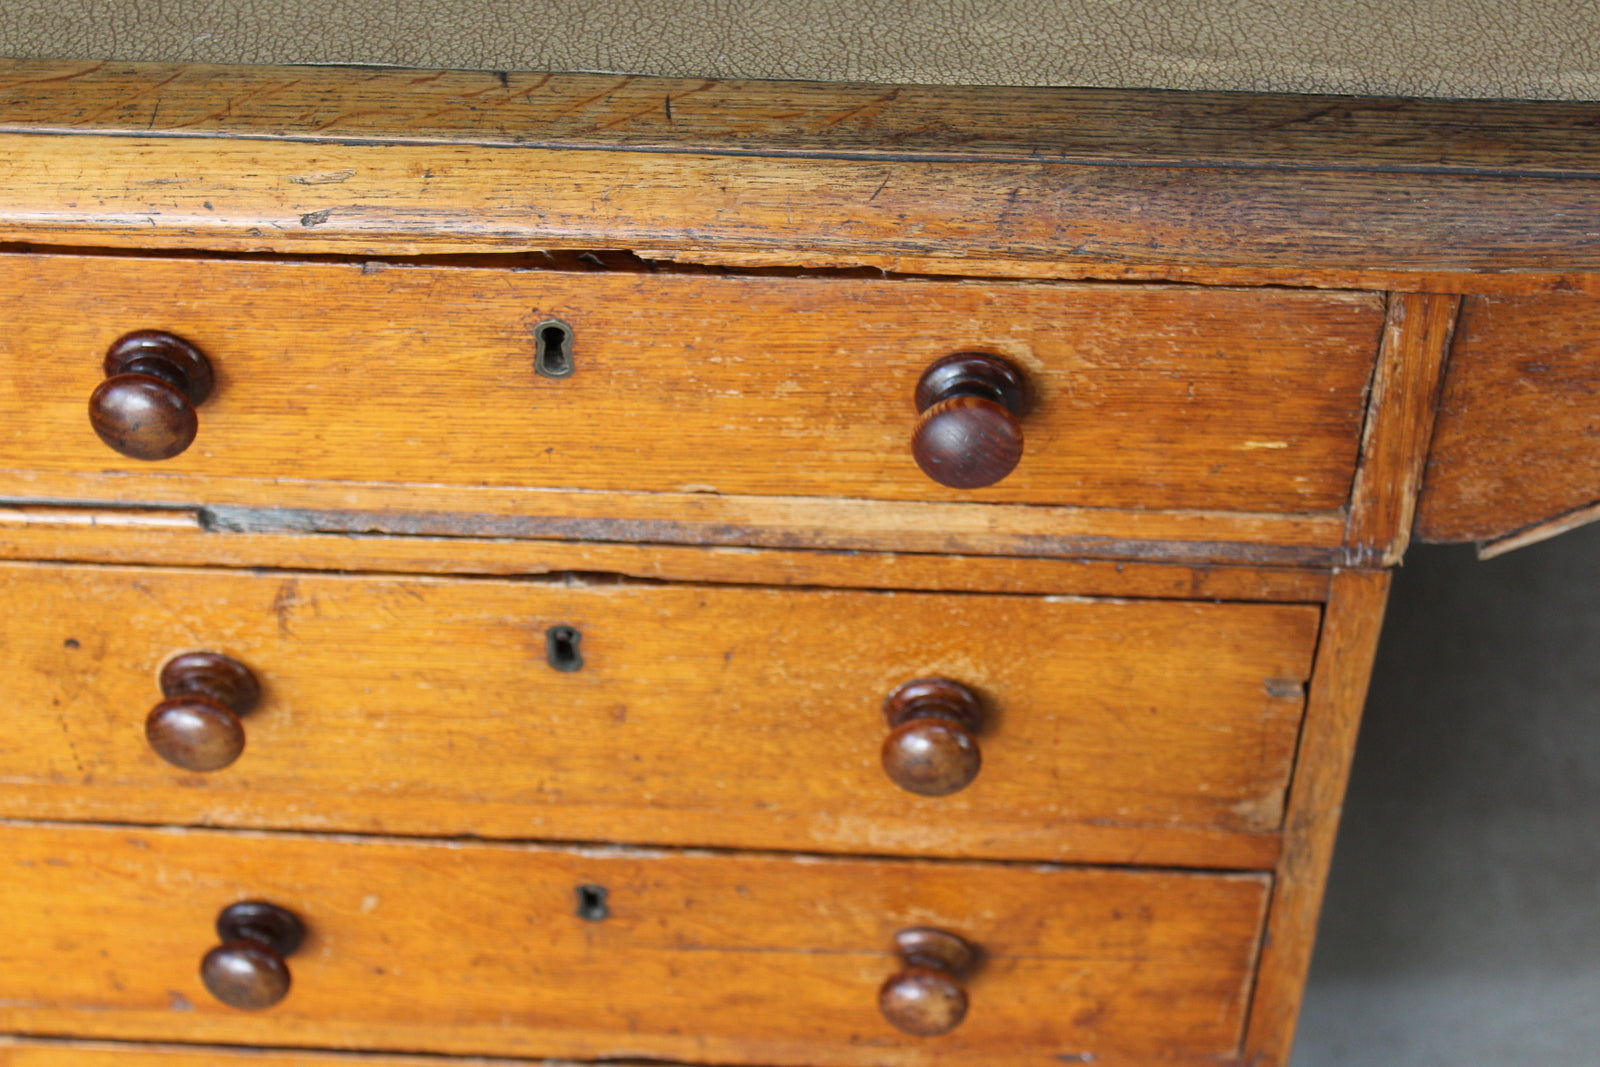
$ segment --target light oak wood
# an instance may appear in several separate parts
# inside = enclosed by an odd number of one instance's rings
[[[1399,563],[1410,540],[1416,497],[1422,482],[1444,371],[1460,300],[1447,296],[1397,293],[1391,295],[1384,342],[1375,374],[1362,448],[1362,460],[1353,492],[1348,539],[1352,549],[1347,558],[1358,564],[1391,566]]]
[[[1078,261],[1099,266],[1133,263],[1334,271],[1386,260],[1428,273],[1473,274],[1498,269],[1580,274],[1600,268],[1590,224],[1593,193],[1584,184],[1546,176],[1520,178],[1514,198],[1498,176],[1385,173],[1379,183],[1356,183],[1347,172],[1078,166],[1030,162],[918,162],[585,150],[534,152],[465,144],[393,145],[120,136],[45,137],[0,133],[0,241],[147,249],[158,232],[162,247],[241,252],[430,255],[560,249],[630,249],[670,255],[714,249],[758,253],[801,245],[844,258],[892,255],[958,260],[949,273],[978,274],[983,260]],[[1537,204],[1537,212],[1507,214],[1504,204]],[[538,199],[505,195],[507,189],[535,189]]]
[[[569,572],[602,572],[639,578],[723,583],[1165,598],[1169,599],[1321,602],[1329,588],[1326,571],[1269,567],[1189,566],[1148,562],[678,546],[481,538],[244,531],[221,528],[200,512],[180,509],[102,509],[25,505],[0,508],[0,559],[483,575],[538,575]]]
[[[1013,259],[1099,272],[1122,269],[1405,270],[1478,277],[1516,269],[1556,275],[1596,269],[1591,184],[1600,178],[1591,110],[1580,104],[1458,103],[1312,97],[702,82],[581,76],[262,70],[10,62],[4,92],[12,133],[0,135],[0,178],[10,200],[5,238],[144,247],[158,229],[167,247],[402,253],[579,248],[642,248],[719,256],[801,249],[825,256],[963,258],[959,272],[982,272],[985,261]],[[505,189],[538,189],[531,205],[500,194]]]
[[[1478,544],[1476,553],[1479,560],[1486,560],[1550,538],[1588,524],[1600,518],[1600,503],[1565,513],[1555,519],[1518,530],[1502,537]]]
[[[1023,159],[1108,165],[1268,166],[1375,171],[1416,170],[1564,176],[1600,174],[1600,145],[1590,104],[1528,101],[1457,101],[1343,96],[976,86],[934,86],[666,78],[625,75],[0,60],[0,90],[7,106],[0,130],[42,133],[128,132],[181,136],[419,143],[458,141],[500,146],[856,156],[894,160],[935,157]]]
[[[955,500],[1125,508],[1316,512],[1344,506],[1355,464],[1365,386],[1377,349],[1382,307],[1372,295],[849,279],[638,275],[84,257],[0,256],[0,285],[17,308],[0,347],[14,381],[1,406],[0,465],[46,472],[104,472],[102,499],[141,500],[146,480],[275,479],[946,501]],[[913,391],[928,364],[963,349],[1004,354],[1028,379],[1027,452],[1017,470],[989,489],[958,491],[935,484],[912,461]],[[199,345],[218,377],[195,444],[180,456],[152,465],[114,455],[87,428],[82,406],[100,380],[99,357],[110,342],[131,329],[164,329]],[[552,318],[572,327],[575,374],[561,381],[532,373],[534,328]],[[264,493],[255,506],[283,506]]]
[[[1600,497],[1600,450],[1593,446],[1600,415],[1600,373],[1595,369],[1600,350],[1600,301],[1581,294],[1528,297],[1470,297],[1464,302],[1418,512],[1418,536],[1429,541],[1491,541],[1574,514],[1586,518]]]
[[[1284,829],[1285,847],[1277,869],[1264,944],[1252,1002],[1243,1061],[1261,1067],[1288,1065],[1351,763],[1387,598],[1390,576],[1388,571],[1336,571],[1310,692]]]
[[[1593,216],[1600,144],[1589,106],[1029,90],[795,85],[392,71],[0,63],[0,288],[8,302],[0,428],[1,495],[0,558],[273,568],[265,574],[7,564],[0,628],[19,712],[0,744],[0,814],[129,823],[0,827],[0,1027],[152,1040],[778,1064],[1283,1063],[1288,1054],[1387,580],[1373,571],[1403,553],[1458,294],[1468,294],[1418,529],[1515,543],[1597,514],[1583,439],[1600,261]],[[953,494],[921,479],[909,457],[910,385],[933,358],[972,347],[1013,360],[1043,389],[1018,470],[992,489]],[[106,343],[139,326],[195,331],[222,376],[190,451],[165,464],[127,464],[99,448],[83,411]],[[145,749],[139,727],[165,657],[195,647],[242,654],[269,684],[240,763],[209,776],[174,772]],[[977,780],[946,798],[910,797],[877,767],[883,691],[927,673],[951,673],[993,700]],[[288,1001],[259,1019],[226,1012],[199,994],[195,971],[221,904],[265,895],[303,912],[314,929]],[[968,1021],[932,1045],[896,1034],[876,1013],[897,929],[943,926],[982,946]],[[852,860],[142,830],[169,821],[383,833],[647,842],[875,854]],[[5,1067],[117,1067],[162,1051],[0,1043]],[[535,377],[531,333],[547,315],[577,326],[573,378]],[[1391,290],[1386,316],[1375,294],[1056,284],[1068,278]],[[1255,870],[1244,876],[979,864],[952,856]],[[583,670],[546,665],[543,632],[556,621],[582,627]],[[604,923],[572,914],[583,883],[610,887]],[[1012,592],[1156,597],[1164,604],[994,595]],[[1324,597],[1331,598],[1305,715],[1301,698]],[[699,582],[671,587],[596,578],[594,571]],[[240,1051],[194,1049],[177,1061],[237,1063]],[[309,1067],[331,1058],[308,1050],[266,1060]],[[550,578],[453,581],[418,574]]]
[[[1210,1064],[1236,1056],[1268,882],[1266,876],[671,854],[84,827],[12,825],[0,866],[0,1025],[19,1031],[202,1042],[608,1058],[651,1057],[805,1067],[1036,1063],[1047,1057],[1105,1064]],[[219,902],[267,898],[305,916],[310,937],[295,959],[295,988],[284,1002],[265,1013],[241,1013],[210,1003],[194,971]],[[983,949],[985,964],[966,979],[972,1010],[957,1030],[937,1039],[901,1035],[878,1015],[877,990],[896,967],[892,936],[910,924],[951,929]],[[611,917],[591,923],[573,914],[576,886],[607,886]]]
[[[127,1044],[0,1036],[0,1067],[441,1067],[438,1057],[311,1052],[156,1044]],[[572,1061],[485,1059],[473,1057],[451,1059],[449,1067],[581,1067]]]
[[[633,493],[377,483],[306,482],[269,478],[215,478],[147,472],[139,480],[141,502],[199,511],[209,529],[236,533],[309,533],[535,539],[573,539],[619,543],[992,554],[1050,558],[1131,559],[1204,564],[1329,565],[1342,560],[1347,515],[1342,511],[1294,515],[1230,512],[1079,508],[1014,505],[682,493]],[[0,471],[0,490],[15,501],[86,501],[107,495],[120,481],[100,473],[43,472],[22,468]],[[211,502],[196,510],[195,497]]]
[[[1084,262],[1069,258],[1045,261],[1016,258],[968,259],[949,257],[778,248],[762,251],[730,251],[707,249],[657,249],[634,247],[638,256],[659,266],[683,269],[696,265],[725,269],[863,269],[906,275],[952,275],[999,278],[1181,283],[1234,287],[1272,285],[1307,288],[1492,295],[1523,295],[1548,293],[1600,295],[1600,274],[1576,269],[1554,272],[1531,267],[1508,273],[1453,272],[1439,269],[1385,269],[1355,262],[1339,267],[1309,266],[1281,263],[1270,266],[1242,266],[1208,262],[1164,263],[1156,253],[1132,262]]]
[[[626,585],[613,582],[520,582],[241,574],[8,564],[0,567],[1,630],[10,660],[16,722],[0,745],[0,813],[47,817],[924,854],[1252,868],[1272,864],[1320,612],[1310,605],[1206,604]],[[249,666],[264,687],[243,757],[222,772],[186,774],[149,752],[143,730],[163,661],[185,651],[221,652]],[[894,785],[880,765],[884,698],[902,682],[946,675],[975,689],[985,705],[983,773],[952,797],[917,797]],[[546,630],[559,624],[580,629],[583,669],[563,674],[546,663]]]

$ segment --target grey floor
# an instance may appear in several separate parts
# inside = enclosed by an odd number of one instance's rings
[[[1586,1067],[1600,1064],[1600,527],[1592,527],[1480,564],[1468,548],[1415,548],[1398,574],[1357,754],[1295,1056],[1295,1067],[1423,1067],[1473,1065]]]

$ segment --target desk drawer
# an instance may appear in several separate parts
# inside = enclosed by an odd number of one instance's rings
[[[0,815],[418,833],[1245,867],[1272,865],[1319,619],[1316,606],[799,590],[648,584],[293,575],[17,564],[0,566],[0,641],[13,714],[0,742]],[[247,746],[233,764],[204,774],[181,770],[154,755],[144,733],[163,664],[178,653],[222,652],[251,668],[265,694],[242,722]],[[967,787],[943,796],[917,795],[890,781],[879,756],[888,734],[884,698],[902,684],[931,676],[960,682],[978,698],[980,769]],[[561,660],[560,626],[582,667]]]
[[[974,864],[697,855],[11,824],[0,831],[0,1025],[18,1032],[241,1044],[846,1067],[1064,1062],[1212,1064],[1235,1057],[1269,883],[1268,877]],[[199,960],[218,940],[212,924],[223,907],[248,898],[285,906],[304,921],[308,936],[287,963],[292,980],[286,999],[265,1011],[245,1012],[219,1005],[198,981]],[[964,1021],[943,1036],[913,1037],[890,1026],[878,1012],[878,988],[901,968],[892,951],[896,932],[913,926],[942,928],[978,946],[982,962],[960,978],[971,1005]],[[604,889],[604,918],[591,903]]]
[[[1366,389],[1382,322],[1382,300],[1373,294],[928,280],[543,271],[76,257],[0,256],[7,326],[0,348],[10,381],[0,397],[0,480],[4,495],[282,506],[283,480],[427,485],[1050,504],[1105,508],[1307,513],[1342,508],[1351,488]],[[933,483],[912,460],[913,392],[924,369],[944,356],[968,350],[1005,358],[1026,378],[1023,459],[993,487],[962,492]],[[210,356],[218,384],[198,410],[199,436],[179,457],[148,464],[118,456],[92,433],[84,406],[102,379],[102,356],[119,335],[147,328],[180,334]],[[571,377],[555,379],[534,372],[541,325],[558,321],[571,328]]]

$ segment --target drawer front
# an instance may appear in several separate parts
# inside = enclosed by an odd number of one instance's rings
[[[574,839],[1223,866],[1271,865],[1320,615],[1315,606],[581,583],[298,575],[14,564],[0,566],[0,635],[14,717],[0,740],[0,812],[17,816]],[[251,668],[265,694],[242,721],[246,748],[232,765],[205,774],[181,770],[157,757],[145,739],[145,717],[162,697],[157,675],[173,655],[196,650],[226,654]],[[980,771],[967,787],[943,796],[919,796],[891,782],[879,756],[888,734],[884,698],[904,682],[948,677],[978,696]],[[578,671],[552,667],[551,629],[575,628]]]
[[[157,1040],[574,1057],[653,1057],[807,1067],[1072,1062],[1215,1063],[1235,1056],[1268,886],[1267,877],[970,864],[572,851],[486,845],[16,825],[0,828],[0,1024],[9,1030]],[[227,1009],[207,994],[196,975],[201,957],[218,942],[212,923],[222,907],[244,899],[261,899],[292,910],[309,929],[301,950],[287,960],[293,983],[283,1002],[261,1013]],[[943,928],[980,947],[983,962],[961,978],[971,1005],[965,1022],[940,1037],[912,1037],[888,1025],[877,1008],[878,988],[901,968],[891,949],[898,930],[917,926]],[[605,919],[577,915],[579,888],[605,889]]]
[[[308,1052],[235,1049],[217,1046],[188,1047],[171,1044],[146,1045],[64,1039],[37,1039],[0,1036],[0,1067],[531,1067],[525,1060],[464,1058],[442,1064],[437,1057],[422,1056]],[[536,1067],[580,1067],[576,1063],[556,1064],[546,1062]]]
[[[496,269],[14,256],[0,258],[7,329],[0,345],[10,383],[0,397],[0,490],[9,495],[281,504],[281,480],[934,500],[1303,513],[1342,508],[1350,493],[1367,384],[1382,321],[1381,299],[1369,294],[851,278],[724,277],[708,274],[514,272]],[[961,492],[934,484],[912,460],[913,392],[923,370],[943,356],[971,349],[1003,357],[1027,378],[1024,455],[1014,472],[992,488]],[[183,455],[153,464],[122,458],[98,440],[85,413],[109,345],[127,331],[169,330],[200,346],[214,364],[217,386],[198,410],[199,436]],[[533,370],[540,325],[553,319],[572,328],[573,375],[543,378]]]

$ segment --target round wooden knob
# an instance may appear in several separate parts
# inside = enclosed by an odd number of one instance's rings
[[[914,398],[920,417],[912,436],[912,454],[919,467],[933,480],[951,488],[970,489],[991,486],[1009,475],[1023,456],[1023,436],[1019,419],[1026,404],[1023,376],[1007,362],[985,353],[958,353],[938,360],[921,375]]]
[[[291,977],[285,959],[298,949],[304,937],[304,926],[292,912],[267,902],[247,901],[228,906],[219,915],[215,926],[222,943],[205,954],[200,967],[201,980],[209,992],[224,1004],[244,1010],[259,1010],[271,1007],[284,999],[290,989]]]
[[[90,423],[101,440],[117,452],[138,460],[153,461],[168,459],[183,452],[193,442],[199,425],[195,410],[210,394],[214,381],[210,362],[197,348],[174,335],[158,331],[136,331],[117,340],[108,351],[104,367],[106,378],[94,391],[89,402]]]
[[[259,943],[247,940],[228,941],[210,950],[201,961],[201,978],[208,991],[222,1003],[243,1010],[261,1010],[272,1006],[284,999],[290,989],[291,977],[285,961],[277,954]]]
[[[260,697],[260,685],[252,672],[239,662],[216,652],[188,652],[173,658],[163,668],[159,680],[165,698],[152,709],[145,723],[146,738],[152,749],[166,762],[187,770],[204,772],[222,769],[236,761],[245,748],[245,734],[240,718],[254,708]]]
[[[881,759],[885,772],[899,787],[923,796],[944,796],[958,791],[972,783],[981,768],[981,751],[973,735],[982,727],[982,704],[975,693],[962,684],[944,678],[924,678],[898,686],[885,700],[884,712],[891,729],[882,746]]]
[[[957,935],[931,928],[920,927],[900,931],[896,936],[896,950],[903,964],[902,970],[887,980],[879,990],[879,1010],[889,1022],[901,1031],[917,1036],[937,1036],[951,1031],[963,1021],[968,1009],[968,996],[958,978],[972,965],[976,954],[971,945]]]

